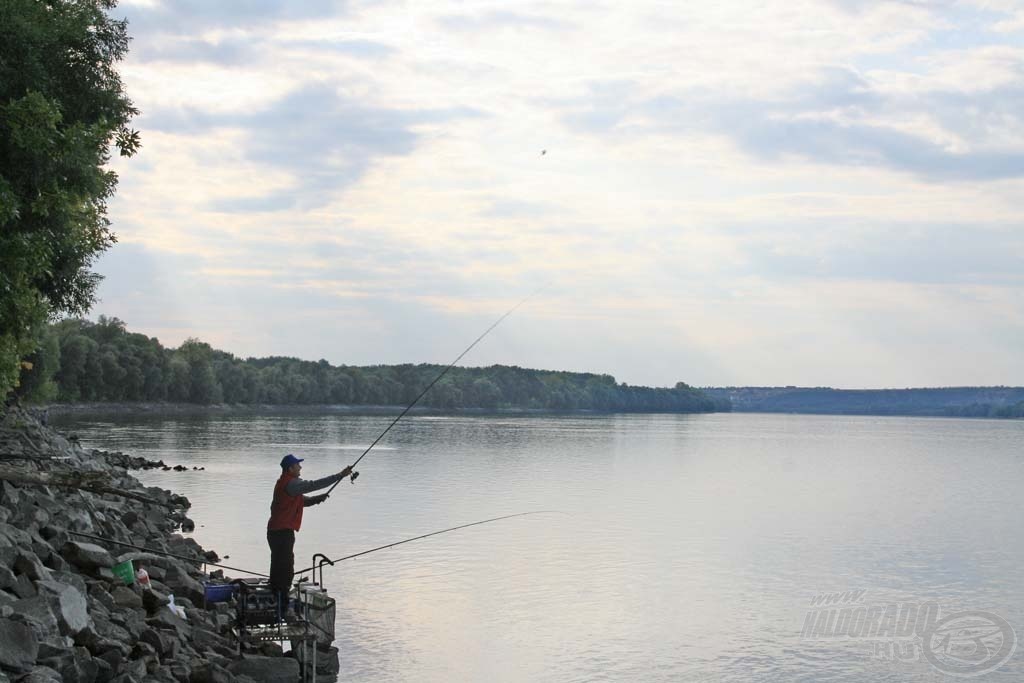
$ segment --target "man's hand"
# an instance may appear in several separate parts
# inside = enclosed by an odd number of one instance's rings
[[[306,498],[306,506],[311,506],[320,504],[327,500],[328,496],[327,494],[322,494],[317,496],[313,496]]]
[[[339,474],[342,479],[349,476],[352,472],[352,466],[346,466]]]

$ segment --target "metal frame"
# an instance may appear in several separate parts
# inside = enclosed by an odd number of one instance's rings
[[[242,579],[231,582],[239,586],[239,604],[236,614],[236,621],[232,631],[239,643],[239,657],[243,656],[243,645],[264,642],[299,641],[303,656],[299,662],[301,670],[301,681],[315,683],[317,660],[317,645],[316,636],[309,619],[309,603],[303,591],[293,589],[297,595],[301,611],[301,618],[291,622],[276,621],[272,623],[247,624],[247,594],[258,586],[267,584],[263,582],[254,585]],[[312,646],[312,657],[310,658],[307,649]],[[293,592],[289,591],[289,601]]]

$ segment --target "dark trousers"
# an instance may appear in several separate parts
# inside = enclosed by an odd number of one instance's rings
[[[278,597],[278,604],[283,613],[294,574],[294,552],[295,532],[289,529],[267,530],[267,538],[271,553],[271,560],[269,584]]]

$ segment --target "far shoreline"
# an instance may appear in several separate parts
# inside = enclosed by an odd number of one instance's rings
[[[210,415],[277,415],[300,414],[366,416],[397,415],[407,406],[399,405],[298,404],[208,404],[137,402],[93,402],[69,404],[64,403],[33,405],[32,409],[50,417],[127,415],[138,416],[196,417]],[[623,414],[635,415],[648,414],[698,415],[731,412],[726,411],[676,412],[632,411],[604,411],[592,409],[585,409],[473,408],[443,409],[416,406],[407,414],[421,416],[539,416],[554,415],[597,416]]]

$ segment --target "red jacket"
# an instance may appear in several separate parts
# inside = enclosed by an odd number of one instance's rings
[[[296,475],[284,472],[275,485],[270,518],[266,529],[271,530],[289,529],[299,531],[302,519],[304,504],[304,498],[302,494],[292,496],[286,493],[286,487],[291,480],[295,479]]]

